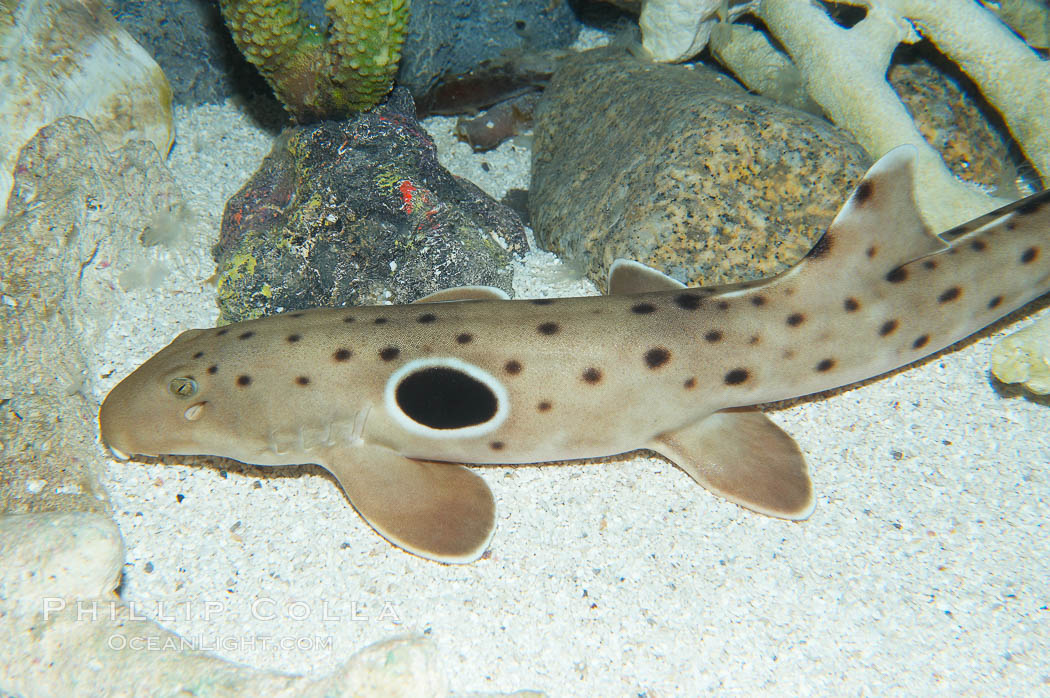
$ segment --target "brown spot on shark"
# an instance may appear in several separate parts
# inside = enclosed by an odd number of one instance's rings
[[[655,347],[647,351],[644,356],[645,364],[651,369],[661,368],[669,362],[671,358],[671,352],[667,349],[663,347]]]
[[[724,381],[727,385],[738,385],[747,381],[751,375],[749,373],[746,369],[738,368],[732,370],[725,374]]]
[[[537,330],[541,335],[550,336],[560,332],[560,325],[555,322],[544,322],[537,326]]]

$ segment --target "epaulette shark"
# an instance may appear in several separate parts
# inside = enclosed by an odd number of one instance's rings
[[[114,387],[100,407],[101,439],[114,455],[210,454],[258,465],[319,464],[333,474],[360,515],[386,540],[416,555],[447,563],[473,562],[486,550],[494,530],[494,499],[483,479],[462,464],[517,464],[601,457],[648,448],[666,457],[708,490],[762,514],[796,520],[808,517],[815,503],[805,460],[793,439],[752,406],[827,390],[891,371],[951,345],[1047,292],[1050,278],[1050,189],[936,236],[926,228],[913,199],[913,148],[904,145],[888,153],[869,170],[826,231],[802,260],[776,277],[725,286],[690,288],[640,263],[618,260],[611,269],[608,296],[510,301],[500,290],[476,286],[439,292],[408,305],[328,308],[299,311],[219,327],[186,331]]]

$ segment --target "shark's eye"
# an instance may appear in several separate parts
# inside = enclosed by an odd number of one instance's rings
[[[196,381],[191,377],[175,377],[169,383],[169,392],[180,398],[188,398],[194,396],[198,391],[198,387]]]

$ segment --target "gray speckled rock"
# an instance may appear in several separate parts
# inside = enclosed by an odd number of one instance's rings
[[[220,241],[215,251],[220,268],[219,301],[223,321],[235,321],[308,307],[407,302],[442,288],[464,285],[492,285],[511,291],[509,263],[513,252],[525,251],[525,230],[517,216],[467,181],[453,176],[438,163],[433,142],[415,118],[412,100],[407,91],[398,88],[386,104],[346,122],[327,122],[286,130],[252,180],[226,204]]]
[[[530,196],[531,221],[541,244],[579,264],[599,285],[604,285],[609,265],[619,256],[639,260],[691,285],[724,283],[779,273],[800,258],[827,226],[869,161],[849,134],[816,117],[746,93],[727,78],[700,66],[695,69],[643,62],[616,48],[591,50],[562,62],[537,111]]]
[[[199,0],[167,0],[160,2],[141,0],[103,0],[123,27],[153,56],[170,82],[175,103],[189,105],[208,103],[222,103],[227,97],[261,94],[272,98],[270,88],[256,71],[238,51],[224,25],[217,2],[203,2]]]
[[[97,406],[88,396],[87,377],[107,370],[97,365],[93,346],[103,340],[111,319],[115,290],[109,281],[113,267],[124,270],[143,263],[144,248],[138,239],[159,213],[174,208],[179,200],[173,178],[151,143],[135,141],[110,154],[90,122],[76,117],[65,117],[41,129],[19,154],[5,222],[0,229],[4,252],[0,257],[0,399],[0,511],[108,510],[109,505],[98,481]]]
[[[486,60],[495,59],[505,52],[569,47],[582,27],[566,0],[521,0],[514,2],[492,2],[488,0],[412,0],[410,20],[397,76],[397,84],[407,87],[417,99],[422,97],[443,77],[465,74]]]

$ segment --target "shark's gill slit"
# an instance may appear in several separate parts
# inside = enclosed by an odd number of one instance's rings
[[[387,382],[384,399],[387,411],[403,427],[415,433],[437,437],[457,438],[487,434],[498,428],[505,420],[509,411],[509,398],[505,387],[493,376],[475,365],[450,357],[438,357],[411,361],[390,376]]]

